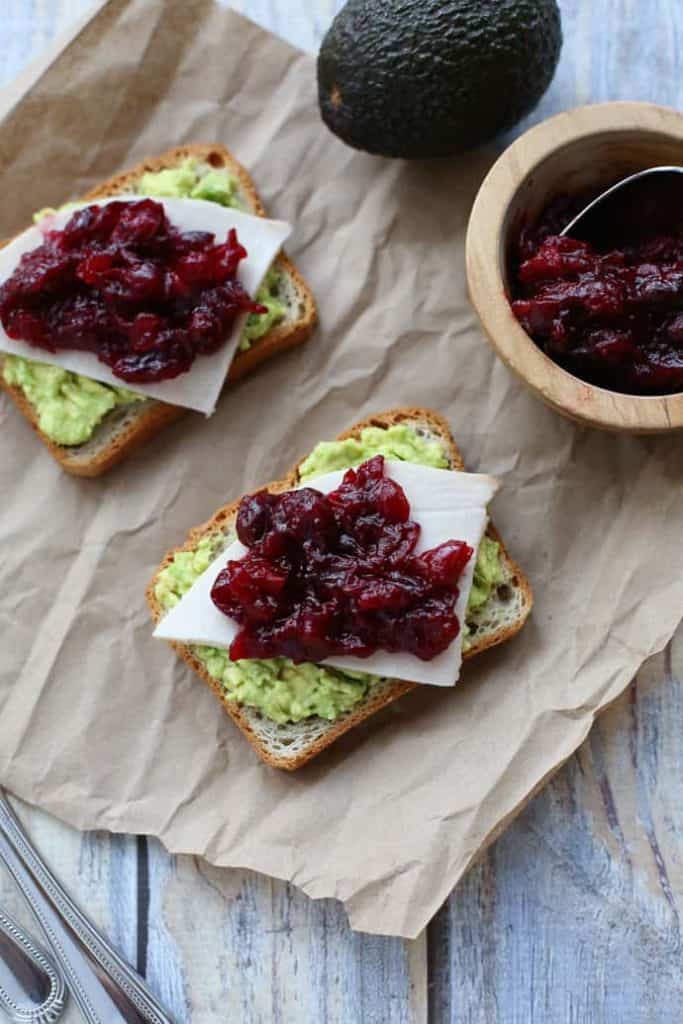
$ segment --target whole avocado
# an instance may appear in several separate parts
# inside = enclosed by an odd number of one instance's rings
[[[322,117],[330,129],[351,146],[388,157],[421,158],[451,155],[482,143],[514,125],[536,105],[552,80],[562,45],[561,19],[556,0],[348,0],[324,37],[318,60],[319,99]]]

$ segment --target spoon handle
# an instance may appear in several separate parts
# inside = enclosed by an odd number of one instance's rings
[[[0,789],[0,856],[5,862],[41,924],[56,958],[60,961],[70,988],[88,1024],[173,1024],[139,975],[123,960],[79,909],[54,876],[30,842]]]
[[[9,914],[0,909],[0,1006],[14,1024],[54,1024],[61,1015],[67,1000],[64,980],[47,953],[35,943]]]

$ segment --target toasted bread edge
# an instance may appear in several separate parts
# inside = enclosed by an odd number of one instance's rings
[[[328,731],[308,748],[289,758],[272,754],[254,732],[238,704],[228,699],[218,684],[194,655],[188,645],[170,641],[174,650],[206,683],[247,738],[261,759],[269,766],[288,771],[296,770],[313,759],[341,736],[387,705],[415,689],[420,684],[398,680],[380,694],[363,701],[356,710],[336,723],[332,722]],[[447,447],[453,468],[463,470],[464,464],[447,422],[441,415],[429,409],[414,407],[403,407],[376,414],[358,422],[338,436],[337,441],[356,436],[367,426],[387,427],[405,421],[426,423],[440,437]],[[208,521],[191,529],[184,543],[168,552],[147,587],[146,596],[155,624],[163,617],[163,611],[156,598],[154,591],[158,575],[173,559],[178,551],[193,549],[204,534],[225,528],[236,514],[241,498],[217,510]],[[463,655],[464,661],[489,648],[509,640],[521,630],[532,608],[533,596],[529,582],[521,569],[510,556],[495,528],[490,523],[487,531],[501,546],[501,553],[524,597],[524,612],[515,623],[472,645]],[[299,482],[299,468],[305,455],[283,478],[267,485],[267,489],[275,493],[292,488]]]
[[[79,448],[59,445],[41,431],[36,411],[21,389],[8,384],[0,372],[0,387],[7,393],[51,454],[67,473],[83,477],[97,477],[110,469],[169,425],[187,413],[185,408],[153,400],[139,411],[139,415],[123,430],[86,460],[79,456]],[[91,201],[130,191],[141,174],[155,172],[175,166],[189,156],[215,167],[228,168],[237,177],[241,191],[248,199],[252,213],[265,217],[265,210],[252,178],[226,147],[219,144],[192,144],[171,148],[159,156],[146,158],[133,168],[120,172],[98,185],[84,196],[84,201]],[[293,323],[277,325],[247,351],[236,353],[227,375],[226,386],[245,377],[263,362],[306,341],[317,323],[317,309],[311,292],[298,270],[282,251],[274,261],[295,283],[304,307],[303,315]],[[0,371],[2,367],[2,356],[0,352]]]

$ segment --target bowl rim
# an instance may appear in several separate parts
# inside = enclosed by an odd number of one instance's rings
[[[662,433],[683,428],[683,392],[662,396],[641,396],[612,391],[583,381],[558,365],[541,350],[514,317],[507,297],[504,270],[504,232],[510,208],[522,185],[544,161],[566,146],[586,138],[611,134],[639,133],[662,136],[681,143],[681,161],[683,165],[683,114],[672,108],[642,102],[615,101],[581,106],[553,116],[529,129],[510,145],[497,159],[482,182],[472,207],[466,235],[466,271],[469,295],[486,334],[498,356],[539,397],[558,412],[584,424],[611,431],[638,433]]]

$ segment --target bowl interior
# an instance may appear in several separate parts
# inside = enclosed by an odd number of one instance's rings
[[[558,195],[575,193],[591,188],[599,190],[634,172],[658,165],[683,165],[683,141],[661,132],[640,129],[607,131],[603,130],[564,143],[538,163],[521,181],[509,204],[502,228],[499,258],[500,271],[507,289],[509,285],[508,265],[513,244],[524,226],[534,222],[547,203]]]

